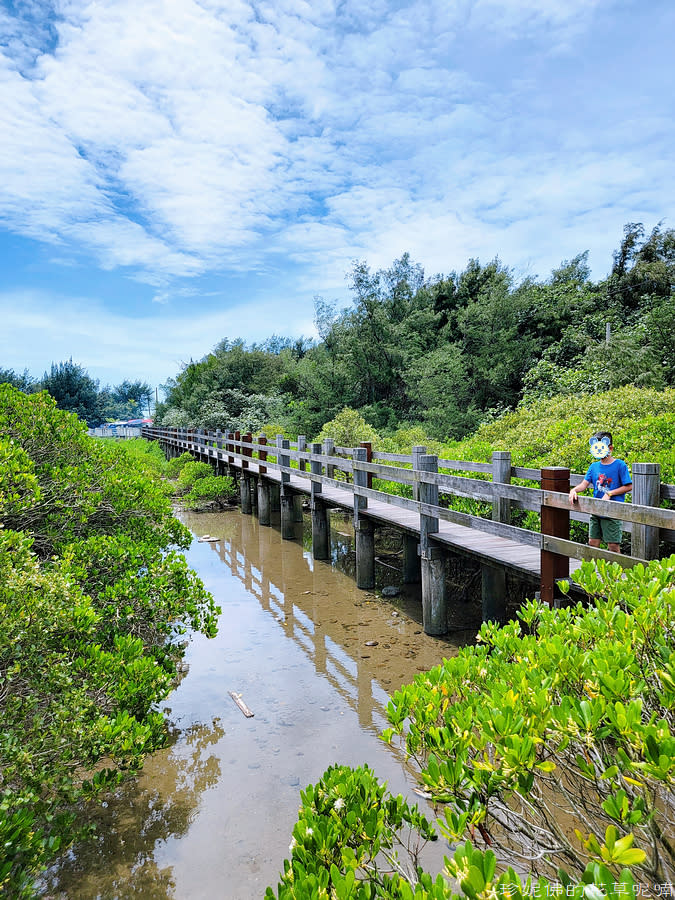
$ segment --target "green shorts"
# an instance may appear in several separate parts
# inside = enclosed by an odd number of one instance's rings
[[[620,544],[622,537],[622,524],[621,520],[601,517],[591,514],[589,528],[589,539],[601,539],[607,543],[615,543]]]

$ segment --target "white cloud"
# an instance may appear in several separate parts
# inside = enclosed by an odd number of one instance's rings
[[[292,0],[256,3],[245,0],[100,0],[62,0],[53,24],[36,16],[37,4],[20,21],[3,12],[0,25],[7,42],[0,61],[0,221],[10,230],[59,245],[59,258],[93,256],[104,270],[122,267],[157,288],[153,299],[169,298],[175,279],[219,271],[244,272],[282,266],[285,258],[300,267],[300,289],[337,284],[352,257],[363,256],[384,265],[407,248],[431,271],[464,265],[468,256],[501,254],[507,262],[546,265],[561,241],[577,237],[577,251],[600,239],[581,225],[602,222],[605,258],[624,218],[660,218],[673,197],[662,181],[667,176],[673,127],[654,98],[609,95],[609,81],[597,97],[583,80],[587,59],[576,58],[573,37],[597,31],[600,56],[602,17],[630,5],[611,0],[417,0],[403,4]],[[558,104],[546,84],[547,65],[562,93],[569,90],[568,106]],[[550,58],[563,47],[570,58],[569,72]]]

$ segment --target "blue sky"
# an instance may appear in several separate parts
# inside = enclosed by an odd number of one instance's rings
[[[407,250],[430,276],[498,255],[518,275],[546,277],[559,262],[587,249],[594,278],[606,275],[626,221],[673,226],[675,121],[672,53],[675,5],[667,0],[266,0],[55,0],[6,0],[0,3],[0,365],[39,374],[53,361],[72,357],[103,383],[140,378],[158,385],[224,337],[259,341],[270,335],[312,335],[314,295],[348,304],[345,275],[355,258],[383,268]]]

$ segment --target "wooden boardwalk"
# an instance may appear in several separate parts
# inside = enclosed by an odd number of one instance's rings
[[[488,534],[477,529],[439,520],[439,531],[430,533],[430,538],[443,544],[451,551],[471,557],[485,563],[510,570],[520,577],[539,584],[541,574],[541,553],[539,544],[530,546],[513,540]],[[381,526],[392,526],[418,539],[420,535],[420,514],[376,499],[369,498],[367,508],[360,514]],[[323,502],[332,507],[342,509],[352,514],[354,506],[353,484],[346,484],[342,487],[324,483],[320,495]],[[309,497],[311,493],[311,481],[305,476],[293,472],[288,483],[291,490]],[[247,469],[242,469],[241,458],[235,457],[233,465],[239,472],[245,472],[252,476],[259,476],[259,464],[257,460],[247,460]],[[281,486],[281,473],[266,466],[265,478]],[[569,559],[570,578],[581,563],[581,557]],[[214,452],[207,454],[213,459],[217,459],[215,448],[206,448]],[[227,455],[221,451],[219,455],[221,459]],[[581,555],[583,545],[579,545]]]
[[[411,455],[372,453],[370,444],[355,448],[336,448],[332,440],[308,445],[302,435],[294,446],[280,435],[273,445],[263,436],[152,427],[143,429],[143,437],[161,442],[170,457],[186,452],[213,465],[219,473],[229,472],[238,480],[242,512],[247,514],[257,507],[261,525],[270,525],[273,494],[280,510],[282,539],[293,540],[301,507],[294,502],[304,495],[310,499],[313,557],[325,560],[330,559],[330,508],[339,508],[354,517],[357,587],[371,590],[375,583],[374,528],[387,525],[403,534],[403,582],[421,581],[424,630],[429,634],[444,634],[447,626],[446,557],[453,553],[478,561],[481,570],[483,618],[503,620],[507,595],[506,573],[538,587],[543,601],[553,604],[560,580],[567,580],[574,590],[574,575],[583,560],[603,560],[629,568],[659,556],[661,540],[675,542],[675,510],[661,508],[661,500],[675,500],[675,486],[661,484],[658,464],[633,463],[632,504],[582,497],[572,505],[569,498],[570,484],[578,484],[584,477],[557,466],[536,470],[512,466],[509,451],[493,451],[491,463],[440,459],[416,446]],[[621,554],[570,541],[569,519],[588,521],[590,514],[621,520],[631,536],[631,554]],[[460,512],[442,498],[456,496],[490,505],[492,518]],[[531,510],[540,516],[541,532],[510,524],[513,510]],[[372,489],[372,479],[379,479],[380,490]],[[525,480],[528,486],[510,482],[512,478]]]

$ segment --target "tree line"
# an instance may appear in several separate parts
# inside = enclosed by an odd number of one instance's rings
[[[460,439],[504,411],[542,397],[603,391],[628,384],[659,389],[675,384],[675,365],[671,351],[675,314],[672,293],[675,282],[675,230],[656,225],[648,234],[641,223],[627,223],[607,278],[592,281],[586,252],[562,263],[543,281],[528,277],[519,280],[498,258],[484,264],[472,258],[463,271],[428,278],[406,252],[387,269],[372,271],[365,261],[355,262],[348,276],[352,305],[343,309],[322,298],[315,298],[315,320],[319,340],[273,337],[257,345],[224,338],[200,361],[191,361],[164,386],[166,401],[158,405],[157,418],[165,425],[254,429],[272,423],[288,433],[315,434],[345,406],[356,410],[381,434],[414,424],[422,424],[431,439]]]
[[[33,393],[44,390],[55,400],[59,409],[75,413],[91,427],[109,421],[138,418],[150,415],[153,398],[152,388],[145,382],[139,380],[131,381],[127,379],[114,386],[106,385],[101,388],[98,380],[93,379],[82,366],[71,360],[52,363],[49,372],[45,371],[41,379],[33,379],[26,369],[20,374],[11,369],[0,367],[0,384],[7,383],[25,393]]]

